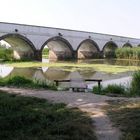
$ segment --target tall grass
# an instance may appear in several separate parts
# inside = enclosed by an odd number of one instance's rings
[[[99,90],[98,86],[94,86],[93,89],[93,93],[98,94],[114,95],[116,96],[117,95],[126,95],[127,93],[127,89],[124,87],[126,86],[114,84],[111,84],[105,87],[101,86]]]
[[[0,86],[12,86],[17,87],[32,88],[40,88],[51,89],[56,90],[57,88],[54,83],[52,83],[45,81],[34,80],[28,79],[24,77],[18,76],[13,76],[15,77],[7,78],[1,78],[0,81]]]
[[[140,47],[135,47],[131,48],[127,47],[122,47],[124,48],[120,48],[116,49],[115,54],[116,54],[116,58],[121,59],[129,59],[140,60]]]

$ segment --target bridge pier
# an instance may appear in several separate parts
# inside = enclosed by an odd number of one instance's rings
[[[40,50],[35,50],[34,55],[34,59],[37,61],[42,61],[42,51]]]
[[[77,51],[73,50],[73,59],[78,59],[78,56]]]
[[[58,60],[80,59],[97,58],[101,58],[105,56],[108,57],[106,56],[112,57],[110,56],[115,54],[113,54],[116,48],[127,47],[139,46],[140,44],[140,39],[134,38],[125,37],[113,35],[103,34],[98,33],[72,30],[57,28],[44,27],[31,25],[18,24],[12,23],[8,23],[0,22],[0,41],[2,40],[9,44],[13,49],[14,51],[14,58],[17,59],[29,59],[33,60],[42,61],[42,51],[44,48],[46,44],[50,51],[49,59],[53,59]]]

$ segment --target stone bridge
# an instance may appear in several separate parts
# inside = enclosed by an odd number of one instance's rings
[[[29,58],[29,59],[41,61],[42,59],[42,51],[46,45],[49,49],[49,59],[65,60],[68,59],[79,59],[96,58],[100,58],[105,57],[105,52],[113,52],[116,48],[123,47],[135,47],[140,45],[140,39],[124,37],[120,36],[104,34],[97,33],[91,32],[80,31],[65,29],[47,27],[28,25],[9,23],[0,22],[0,41],[2,40],[6,41],[13,49],[15,59]]]

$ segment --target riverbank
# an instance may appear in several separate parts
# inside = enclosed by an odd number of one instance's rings
[[[13,92],[20,95],[25,96],[35,97],[42,98],[46,99],[55,103],[63,103],[67,104],[68,107],[73,108],[77,107],[81,110],[88,113],[93,120],[94,121],[93,125],[95,126],[95,130],[98,140],[108,140],[114,138],[113,140],[119,140],[120,135],[121,135],[119,130],[113,126],[110,120],[102,108],[107,104],[106,100],[115,99],[110,97],[97,95],[89,93],[75,92],[65,91],[60,91],[42,90],[32,90],[22,89],[12,88],[0,87],[0,91],[1,90],[13,93]]]

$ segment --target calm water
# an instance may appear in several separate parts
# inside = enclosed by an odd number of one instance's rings
[[[81,77],[84,79],[103,79],[103,81],[112,79],[116,79],[124,77],[130,76],[132,75],[132,71],[120,73],[116,74],[103,72],[96,71],[95,69],[89,68],[83,68],[85,69],[80,68],[70,71],[71,69],[71,67],[47,67],[29,68],[16,68],[3,65],[0,65],[0,77],[4,78],[7,77],[19,76],[23,76],[27,78],[41,80],[47,80],[52,81],[58,79],[70,79],[70,77]],[[83,61],[79,61],[75,63],[79,63],[98,64],[107,64],[111,65],[134,66],[140,66],[140,62],[136,61],[137,62],[124,61],[120,61],[108,60],[110,61],[104,60],[85,60]],[[47,60],[43,60],[47,62],[49,61]]]

